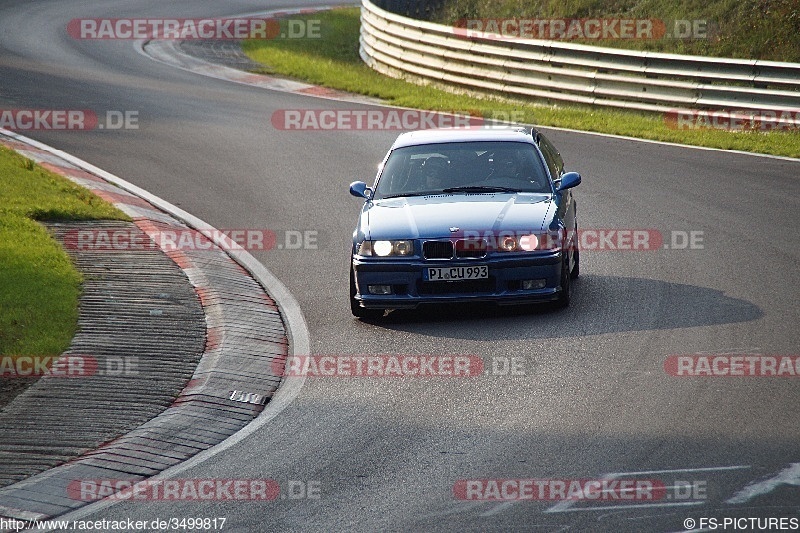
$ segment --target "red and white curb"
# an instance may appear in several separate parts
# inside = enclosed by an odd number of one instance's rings
[[[71,155],[0,127],[0,143],[24,156],[90,190],[134,219],[134,224],[149,235],[167,228],[186,231],[186,226],[197,231],[217,245],[211,252],[230,258],[231,266],[259,283],[268,293],[261,293],[263,305],[281,315],[287,340],[266,348],[265,358],[273,360],[296,354],[310,354],[310,340],[306,323],[298,304],[286,287],[256,259],[224,234],[198,218],[126,181]],[[205,351],[192,379],[170,409],[212,409],[231,404],[230,389],[237,388],[246,391],[253,375],[263,374],[263,360],[258,360],[259,368],[238,373],[224,367],[230,354],[230,346],[226,346],[226,312],[220,305],[215,287],[207,278],[202,267],[202,258],[179,250],[163,250],[186,274],[198,294],[206,317],[207,337]],[[299,393],[305,380],[301,377],[282,382],[260,414],[248,424],[219,443],[155,475],[150,479],[168,479],[235,445],[262,427],[287,407]],[[3,493],[25,494],[35,492],[35,488],[59,484],[70,468],[79,467],[83,457],[91,459],[106,451],[117,454],[116,446],[125,448],[128,435],[135,435],[135,439],[147,440],[148,430],[163,428],[159,415],[139,428],[70,463],[54,468],[2,489]],[[76,520],[121,501],[108,499],[86,505],[61,516],[65,519]],[[47,518],[46,514],[24,509],[6,509],[22,519]],[[239,403],[240,408],[258,410],[260,406]]]

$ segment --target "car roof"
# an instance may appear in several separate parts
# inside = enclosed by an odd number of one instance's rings
[[[529,128],[503,128],[459,129],[455,128],[418,130],[401,134],[393,144],[392,149],[409,146],[442,143],[463,142],[498,141],[523,142],[536,145],[535,141],[531,134]]]

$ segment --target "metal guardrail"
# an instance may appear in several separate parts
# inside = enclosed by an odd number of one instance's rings
[[[531,39],[503,41],[485,37],[466,37],[463,29],[412,19],[381,9],[368,0],[362,0],[360,50],[361,60],[374,69],[389,76],[444,84],[465,90],[521,97],[668,113],[680,109],[713,110],[748,110],[761,113],[775,113],[777,122],[793,121],[795,116],[782,121],[781,113],[800,113],[800,64],[769,61],[717,58],[635,51]]]

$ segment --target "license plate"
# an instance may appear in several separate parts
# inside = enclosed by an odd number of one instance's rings
[[[475,265],[473,266],[447,267],[431,267],[426,269],[426,279],[429,281],[446,281],[461,280],[484,279],[488,278],[488,265]]]

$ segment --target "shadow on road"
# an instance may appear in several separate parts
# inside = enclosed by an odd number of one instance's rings
[[[587,275],[575,281],[572,303],[568,309],[557,311],[544,304],[505,307],[483,304],[467,304],[428,306],[413,310],[394,310],[383,318],[369,323],[388,329],[453,338],[490,340],[494,338],[519,339],[569,337],[631,331],[674,329],[734,323],[756,320],[763,316],[762,310],[750,302],[726,296],[718,290],[689,285],[639,278]]]

